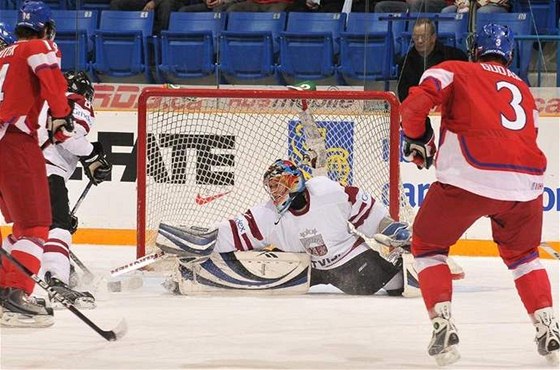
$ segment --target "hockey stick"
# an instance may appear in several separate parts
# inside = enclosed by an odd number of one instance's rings
[[[80,269],[85,273],[84,278],[90,282],[94,280],[94,275],[73,252],[69,249],[69,256]],[[91,180],[85,187],[73,208],[70,214],[70,217],[74,216],[77,210],[87,195],[93,184]]]
[[[93,322],[73,305],[73,303],[57,292],[46,282],[33,273],[25,266],[4,249],[0,248],[0,253],[6,257],[13,264],[42,288],[49,293],[50,296],[59,302],[70,311],[91,328],[108,341],[115,341],[122,338],[126,334],[127,330],[126,322],[123,318],[113,330],[103,330]]]
[[[137,270],[156,262],[164,259],[171,256],[162,251],[157,252],[153,253],[139,258],[134,261],[116,268],[110,271],[111,277],[116,277],[129,272]]]
[[[552,246],[545,242],[542,242],[539,246],[540,248],[546,252],[551,256],[558,260],[560,260],[560,252],[556,251]]]

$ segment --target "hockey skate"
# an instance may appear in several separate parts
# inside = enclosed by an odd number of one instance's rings
[[[535,311],[534,316],[537,322],[535,323],[536,333],[535,340],[537,344],[538,353],[546,358],[548,363],[554,366],[558,366],[559,364],[560,341],[559,326],[558,322],[555,317],[553,309],[549,307],[550,308],[545,308]]]
[[[34,300],[26,294],[23,290],[16,288],[10,288],[4,287],[0,289],[0,327],[25,328],[40,328],[52,326],[54,323],[54,318],[52,309],[39,301]]]
[[[45,273],[45,279],[55,292],[59,294],[69,301],[78,308],[83,309],[92,309],[96,307],[95,303],[95,299],[91,293],[87,292],[82,292],[76,291],[72,289],[66,284],[60,280],[56,278],[51,276],[50,272]],[[51,301],[54,309],[58,309],[64,306],[59,302],[51,295],[50,296]]]
[[[457,330],[452,320],[450,310],[450,302],[440,302],[435,305],[434,309],[438,316],[432,319],[433,329],[433,335],[430,343],[428,347],[428,352],[436,361],[439,366],[451,365],[460,359],[460,355],[457,348],[459,341]]]

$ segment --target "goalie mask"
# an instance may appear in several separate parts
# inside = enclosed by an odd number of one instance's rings
[[[506,25],[491,24],[487,24],[483,26],[483,28],[477,35],[476,41],[477,49],[477,58],[486,55],[494,54],[502,57],[506,63],[506,66],[510,64],[512,60],[513,51],[515,44],[513,32]]]
[[[83,96],[90,102],[92,102],[94,95],[94,88],[92,82],[84,71],[75,72],[71,71],[64,73],[68,86],[67,91],[69,92],[76,93]]]
[[[263,183],[266,190],[280,215],[284,213],[289,208],[291,203],[297,195],[305,190],[305,180],[302,171],[292,161],[278,159],[266,171],[263,178]]]

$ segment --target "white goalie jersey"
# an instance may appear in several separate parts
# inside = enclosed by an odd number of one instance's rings
[[[285,252],[304,252],[310,255],[312,267],[316,269],[327,270],[341,265],[369,248],[363,239],[351,231],[348,224],[352,224],[354,228],[369,238],[378,232],[380,221],[388,214],[386,207],[379,203],[366,192],[354,186],[342,186],[326,177],[320,176],[313,178],[306,182],[306,191],[310,197],[306,208],[299,212],[286,211],[280,218],[272,201],[252,207],[246,212],[220,224],[215,251],[220,252],[259,250],[271,245]]]
[[[64,178],[66,183],[75,170],[80,157],[90,155],[93,149],[93,146],[86,137],[91,129],[94,122],[94,112],[90,102],[80,95],[73,93],[66,93],[68,99],[74,102],[73,116],[74,118],[74,135],[70,138],[62,143],[46,146],[43,151],[47,166],[47,175],[57,175]]]

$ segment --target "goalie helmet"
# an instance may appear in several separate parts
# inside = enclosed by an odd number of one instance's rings
[[[501,56],[509,66],[512,60],[513,50],[515,45],[513,32],[506,25],[490,24],[486,24],[478,34],[476,39],[477,51],[477,57],[479,57],[492,54]]]
[[[79,94],[83,96],[90,102],[92,102],[94,95],[94,88],[92,83],[90,79],[84,71],[74,72],[75,71],[70,71],[64,73],[68,86],[67,91]]]
[[[297,195],[305,190],[305,181],[303,173],[293,161],[278,159],[266,171],[263,178],[263,183],[266,190],[274,204],[279,214],[283,214],[287,210],[294,199]]]
[[[15,42],[15,38],[13,34],[9,31],[9,27],[4,23],[0,22],[0,50],[1,50]]]
[[[52,17],[50,6],[41,1],[25,1],[19,10],[17,19],[16,28],[21,27],[29,28],[39,33],[46,29],[46,34],[49,40],[53,40],[55,33],[55,23]]]

